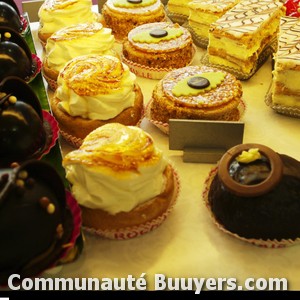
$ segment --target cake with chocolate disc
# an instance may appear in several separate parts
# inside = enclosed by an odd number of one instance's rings
[[[0,167],[8,166],[13,162],[21,162],[31,158],[39,158],[48,147],[51,140],[52,131],[44,123],[44,119],[40,103],[35,93],[26,82],[17,77],[7,77],[0,82],[0,139],[1,143],[0,152]]]
[[[240,115],[239,106],[242,102],[241,98],[243,93],[241,83],[230,73],[206,66],[188,66],[186,67],[177,69],[170,72],[162,79],[157,83],[153,90],[150,108],[150,119],[164,123],[168,123],[170,119],[187,119],[220,120],[236,121],[240,119]]]
[[[157,22],[165,21],[166,15],[163,5],[160,0],[107,0],[104,4],[101,11],[107,27],[111,28],[114,35],[117,40],[122,41],[127,38],[129,31],[138,26],[143,24]]]
[[[163,155],[162,151],[156,147],[151,136],[139,127],[133,126],[126,126],[119,123],[110,123],[96,129],[87,136],[78,150],[71,151],[64,157],[63,162],[66,172],[66,177],[71,184],[71,190],[74,198],[81,204],[83,225],[103,236],[116,239],[125,239],[141,235],[157,227],[167,216],[175,201],[178,191],[178,183],[173,168]]]
[[[18,32],[11,28],[5,26],[1,26],[0,29],[0,80],[1,80],[8,76],[16,76],[28,82],[30,80],[37,70],[37,67],[33,59],[32,54],[25,40]]]
[[[290,109],[298,109],[298,117],[300,114],[300,93],[299,86],[300,82],[299,78],[300,62],[299,37],[300,37],[300,19],[295,17],[283,17],[281,20],[280,29],[278,37],[278,44],[274,59],[275,63],[273,72],[271,92],[271,105],[277,109],[284,113],[289,113]]]
[[[192,38],[190,32],[185,28],[177,24],[166,22],[158,22],[154,23],[149,23],[138,26],[130,31],[128,35],[128,39],[124,42],[122,52],[125,62],[129,62],[129,64],[136,64],[142,68],[147,68],[166,69],[170,70],[187,66],[192,60],[194,52]]]
[[[68,62],[59,74],[57,82],[58,86],[53,96],[50,101],[53,113],[59,124],[61,134],[72,144],[77,146],[81,144],[86,135],[98,127],[107,123],[116,122],[128,125],[137,125],[141,120],[143,113],[143,95],[139,86],[136,82],[136,76],[129,69],[127,65],[123,64],[119,58],[108,55],[102,55],[92,54],[76,57]]]
[[[82,23],[65,27],[51,35],[48,39],[46,44],[42,70],[45,78],[49,84],[50,87],[55,90],[57,86],[57,79],[59,72],[65,65],[69,61],[75,57],[86,54],[111,55],[117,56],[114,46],[115,39],[110,28],[105,28],[100,22],[89,22],[87,23]]]
[[[210,183],[207,188],[208,189],[207,202],[215,219],[224,229],[233,234],[251,241],[253,238],[258,244],[260,240],[267,241],[296,240],[300,235],[300,225],[299,221],[300,215],[300,162],[293,158],[286,155],[277,153],[265,145],[257,144],[242,144],[231,148],[226,152],[218,163],[216,172],[210,178]]]
[[[39,22],[38,37],[43,47],[45,46],[48,38],[55,32],[65,27],[81,23],[90,22],[98,22],[103,23],[102,16],[98,13],[92,11],[92,4],[93,4],[91,0],[45,0],[42,4],[38,12]]]
[[[208,60],[210,64],[227,69],[237,74],[242,79],[248,79],[266,59],[274,49],[269,48],[270,52],[265,52],[267,46],[271,46],[276,39],[279,27],[280,18],[285,15],[285,8],[282,2],[270,0],[242,0],[211,25],[209,33],[208,56]]]
[[[68,249],[72,248],[74,244],[70,243],[74,227],[74,223],[72,215],[66,201],[66,194],[64,186],[60,177],[55,170],[50,164],[36,160],[30,160],[20,165],[14,164],[9,168],[0,169],[0,233],[1,237],[0,274],[0,285],[7,285],[7,281],[10,275],[15,274],[19,274],[21,279],[26,278],[31,278],[39,275],[45,270],[54,266]]]

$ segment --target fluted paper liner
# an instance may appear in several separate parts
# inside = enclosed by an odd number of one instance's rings
[[[157,68],[145,66],[134,62],[127,59],[122,55],[121,59],[129,68],[132,72],[138,76],[150,79],[157,79],[155,80],[161,79],[169,72],[175,69],[173,68]],[[187,66],[192,64],[196,53],[196,49],[194,45],[192,52],[193,50],[192,58],[190,62],[188,62]]]
[[[210,191],[210,186],[214,178],[217,174],[217,167],[214,167],[210,172],[208,176],[205,181],[202,196],[205,204],[214,223],[217,227],[219,229],[225,233],[238,239],[251,244],[257,246],[264,248],[281,248],[294,245],[300,242],[300,238],[294,239],[296,240],[291,239],[273,240],[268,239],[268,240],[250,238],[246,238],[241,236],[226,229],[222,224],[217,221],[212,211],[211,206],[208,199],[209,189]]]
[[[149,122],[156,126],[159,129],[164,133],[167,134],[169,134],[169,125],[170,124],[159,121],[153,119],[151,115],[151,107],[153,100],[152,98],[151,98],[148,103],[145,110],[145,118],[149,120]],[[245,112],[246,108],[246,103],[242,100],[240,100],[240,105],[239,103],[238,108],[240,115],[239,120],[237,121],[241,120]],[[211,119],[210,121],[212,121]]]
[[[167,210],[163,214],[156,218],[143,224],[136,226],[129,227],[113,230],[103,230],[92,228],[86,227],[82,227],[91,234],[97,235],[105,238],[117,240],[124,240],[133,238],[141,236],[155,229],[161,225],[166,219],[172,211],[177,200],[180,190],[180,184],[179,177],[176,170],[173,167],[174,185],[173,196],[171,200],[170,204]]]
[[[181,25],[187,21],[188,20],[188,16],[182,14],[174,13],[169,11],[168,6],[165,6],[165,10],[168,17],[173,23],[179,23],[177,24]]]

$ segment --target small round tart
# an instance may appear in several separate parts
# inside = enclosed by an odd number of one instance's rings
[[[224,155],[219,162],[216,171],[211,174],[206,190],[206,202],[217,224],[226,231],[244,240],[249,241],[254,244],[265,246],[272,245],[279,246],[293,244],[284,240],[294,241],[299,240],[300,234],[300,227],[298,221],[300,217],[300,162],[286,155],[276,153],[268,147],[260,144],[242,144],[229,149]]]
[[[193,44],[191,35],[187,29],[177,24],[173,24],[168,22],[155,22],[157,23],[152,23],[141,25],[131,30],[128,35],[128,39],[124,42],[122,51],[124,58],[139,65],[151,68],[164,68],[173,69],[187,66],[191,61],[193,57]]]
[[[242,93],[242,87],[240,81],[235,78],[232,74],[213,68],[206,66],[188,66],[170,72],[162,79],[158,82],[153,91],[150,115],[151,120],[167,123],[171,118],[176,119],[195,119],[218,120],[227,120],[234,121],[239,120],[240,116],[238,107],[241,102]],[[206,84],[208,79],[209,85]]]
[[[140,25],[148,23],[165,21],[166,15],[164,7],[160,0],[144,0],[137,2],[129,0],[109,0],[104,3],[102,10],[102,14],[105,21],[107,27],[112,28],[115,37],[118,41],[122,41],[127,38],[128,33],[134,28]]]

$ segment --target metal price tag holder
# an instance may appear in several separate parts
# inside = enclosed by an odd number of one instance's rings
[[[244,123],[236,121],[212,121],[177,119],[169,119],[169,150],[183,150],[183,162],[204,163],[216,163],[228,149],[238,144],[243,144],[244,127]]]

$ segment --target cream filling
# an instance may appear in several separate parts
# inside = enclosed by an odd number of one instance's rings
[[[48,67],[58,72],[63,68],[68,61],[78,56],[85,54],[92,54],[107,55],[111,55],[115,56],[115,52],[113,48],[115,40],[110,28],[103,28],[102,30],[91,35],[81,36],[77,38],[71,39],[60,40],[49,38],[46,45],[46,58],[48,65]]]
[[[188,3],[192,1],[186,0],[169,0],[167,6],[168,6],[168,10],[172,13],[175,13],[187,16],[189,16],[190,10],[188,6]]]
[[[69,88],[62,78],[58,76],[58,87],[56,91],[56,97],[60,100],[59,107],[64,110],[70,115],[74,117],[77,116],[93,120],[107,120],[113,118],[119,114],[125,109],[134,105],[135,97],[134,85],[135,85],[136,76],[130,72],[128,67],[124,64],[124,74],[121,80],[119,88],[112,90],[108,93],[102,94],[100,93],[94,96],[85,96],[76,94],[73,90]]]
[[[104,166],[90,167],[80,164],[70,164],[65,166],[66,172],[66,177],[72,184],[72,192],[75,198],[82,205],[94,209],[101,209],[113,215],[122,212],[129,212],[137,206],[151,199],[160,194],[165,190],[166,184],[166,179],[163,173],[167,165],[167,161],[161,156],[160,160],[154,165],[140,166],[136,172],[125,171],[121,172],[115,171]]]
[[[81,1],[76,1],[72,4],[66,5],[65,7],[57,8],[53,8],[51,9],[47,8],[43,5],[39,8],[38,14],[40,21],[40,33],[43,34],[52,33],[66,26],[67,26],[84,22],[90,22],[97,21],[98,17],[99,17],[97,13],[92,12],[92,2],[89,0],[79,0]]]

